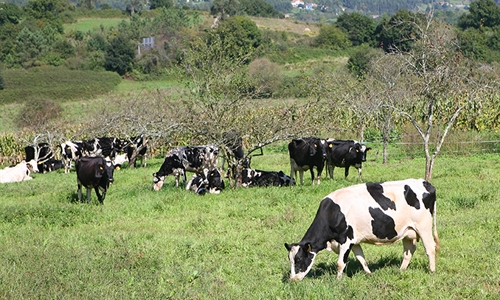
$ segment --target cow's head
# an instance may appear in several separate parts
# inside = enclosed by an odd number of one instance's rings
[[[95,170],[95,177],[105,181],[101,181],[101,184],[104,185],[108,186],[109,184],[114,182],[113,174],[114,172],[114,166],[110,159],[106,158],[104,161],[104,164],[98,164]]]
[[[288,251],[289,258],[291,265],[291,270],[290,279],[295,280],[302,280],[307,274],[310,270],[313,264],[315,258],[317,254],[311,250],[311,243],[299,244],[289,244],[285,243],[285,246]]]
[[[352,148],[351,146],[350,152],[355,152],[355,156],[357,161],[365,162],[366,160],[366,155],[369,150],[371,150],[371,148],[367,148],[366,146],[361,144],[358,142],[356,142]]]
[[[154,184],[153,186],[153,190],[157,191],[161,189],[164,183],[165,177],[166,176],[159,176],[158,173],[153,173],[153,180]]]
[[[35,173],[39,172],[38,166],[37,162],[33,159],[26,163],[27,166],[30,171],[30,172],[34,172]]]

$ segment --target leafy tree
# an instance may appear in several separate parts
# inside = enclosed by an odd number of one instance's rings
[[[487,50],[487,37],[483,33],[481,29],[476,29],[472,27],[458,34],[460,45],[460,49],[463,54],[467,57],[471,59],[478,60],[483,60],[486,58]]]
[[[322,48],[335,49],[333,50],[345,49],[351,46],[351,43],[346,33],[340,29],[334,24],[329,24],[321,26],[320,31],[318,35],[314,40],[314,46]]]
[[[26,62],[35,58],[43,56],[48,50],[49,46],[45,37],[40,31],[31,32],[26,26],[19,34],[16,38],[16,54],[18,58],[20,63]]]
[[[419,39],[419,32],[418,27],[425,18],[423,14],[415,14],[406,10],[399,10],[389,18],[382,18],[375,30],[376,37],[382,48],[387,52],[391,52],[395,51],[400,52],[406,52],[411,50],[416,39]]]
[[[279,13],[269,4],[262,0],[240,0],[240,8],[239,10],[240,14],[245,15],[251,16],[268,17],[272,18],[273,17],[278,17]]]
[[[235,57],[254,53],[261,44],[262,40],[262,36],[260,31],[255,22],[247,18],[239,16],[236,16],[220,23],[219,27],[215,30],[215,34],[217,34],[226,47],[227,55]]]
[[[338,17],[337,22],[338,27],[345,30],[348,33],[349,39],[354,47],[365,43],[371,44],[374,40],[375,24],[372,18],[366,16],[359,13],[352,13],[350,14],[342,14]]]
[[[68,0],[33,0],[28,3],[25,9],[27,15],[37,20],[39,20],[48,24],[51,24],[56,27],[59,33],[63,33],[63,29],[62,22],[59,15],[63,12],[68,9],[69,5],[70,5]],[[45,27],[44,25],[40,27]]]
[[[121,35],[119,35],[111,40],[106,49],[104,66],[106,70],[110,71],[114,71],[123,76],[128,72],[132,71],[134,63],[135,55],[135,46],[128,40]]]
[[[172,0],[152,0],[148,2],[150,3],[150,9],[164,8],[168,8],[166,9],[173,8],[174,4]]]
[[[354,73],[357,77],[362,78],[366,73],[375,57],[378,56],[379,50],[374,49],[364,43],[363,45],[355,49],[353,53],[349,58],[347,66],[350,71]]]
[[[13,24],[18,24],[23,16],[23,12],[21,8],[18,5],[2,2],[0,4],[0,27],[8,23]]]
[[[492,0],[478,0],[471,2],[469,8],[469,12],[461,16],[458,23],[458,26],[463,29],[466,29],[470,27],[474,28],[479,29],[484,26],[487,27],[494,27],[500,24],[500,7]]]
[[[239,8],[239,1],[237,0],[214,0],[210,9],[210,14],[216,16],[220,16],[221,20],[225,20],[228,16],[236,16]]]

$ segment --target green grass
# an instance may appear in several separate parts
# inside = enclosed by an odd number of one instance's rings
[[[65,32],[76,31],[86,32],[93,31],[99,31],[102,25],[104,28],[117,27],[117,25],[123,21],[129,22],[127,18],[93,18],[91,19],[79,19],[76,23],[70,24],[65,24],[64,27]]]
[[[0,185],[0,297],[8,299],[34,298],[45,299],[153,299],[162,298],[185,299],[365,299],[438,299],[497,298],[500,292],[500,260],[496,254],[500,251],[499,194],[496,188],[500,179],[498,171],[500,160],[497,155],[480,155],[469,157],[442,157],[436,162],[433,183],[437,188],[438,204],[437,211],[441,250],[437,260],[437,273],[428,273],[428,262],[420,242],[408,270],[403,272],[399,270],[402,254],[402,243],[388,246],[363,246],[367,261],[373,273],[367,276],[352,255],[343,279],[336,281],[336,254],[325,251],[320,252],[310,273],[302,282],[288,282],[289,264],[283,242],[298,242],[312,221],[321,199],[333,190],[357,183],[354,168],[347,180],[341,179],[343,170],[336,170],[336,180],[323,179],[321,185],[278,188],[226,189],[219,195],[199,196],[174,186],[173,178],[169,176],[162,190],[152,192],[152,173],[159,169],[163,159],[151,160],[147,168],[125,168],[115,172],[115,183],[111,186],[103,206],[96,205],[95,194],[91,205],[76,203],[76,175],[59,173],[35,174],[32,181]],[[401,160],[391,159],[386,166],[369,157],[363,168],[364,181],[380,181],[419,177],[424,173],[424,159]],[[253,159],[252,167],[289,172],[287,153],[275,149]]]
[[[2,75],[4,79],[5,86],[4,90],[0,90],[0,104],[19,103],[31,100],[33,97],[50,99],[57,102],[61,102],[82,99],[88,99],[108,92],[112,90],[121,82],[121,78],[117,73],[109,72],[80,71],[54,67],[45,67],[41,68],[33,68],[28,70],[20,69],[10,69],[2,71]]]

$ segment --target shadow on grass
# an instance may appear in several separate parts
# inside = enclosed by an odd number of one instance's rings
[[[324,263],[314,264],[311,270],[306,277],[319,278],[325,276],[337,276],[337,265],[336,261],[332,263]],[[399,267],[402,261],[402,257],[395,254],[391,255],[385,256],[383,258],[374,263],[367,265],[372,273],[376,272],[376,270],[388,267],[395,266]],[[354,258],[349,258],[346,268],[344,269],[343,276],[351,277],[359,273],[365,273],[361,264]],[[286,282],[289,281],[289,269],[283,276],[282,282]]]

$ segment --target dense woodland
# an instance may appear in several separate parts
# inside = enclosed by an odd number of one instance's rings
[[[313,29],[299,33],[257,26],[255,17],[281,17],[281,13],[257,0],[236,2],[215,1],[207,12],[165,2],[152,2],[156,7],[145,10],[130,7],[127,11],[91,6],[87,8],[62,0],[34,0],[23,6],[5,3],[0,4],[0,72],[13,75],[7,79],[0,76],[0,96],[2,103],[26,103],[16,122],[19,129],[49,132],[60,139],[68,136],[149,134],[158,141],[194,142],[217,141],[224,130],[234,128],[242,132],[248,130],[248,123],[257,124],[250,134],[249,149],[301,135],[325,135],[335,131],[335,136],[383,141],[384,145],[400,137],[401,132],[413,127],[421,138],[428,161],[427,171],[431,172],[433,162],[450,131],[495,132],[499,129],[497,78],[500,55],[500,7],[492,0],[473,1],[466,13],[458,13],[453,18],[429,7],[424,11],[400,9],[376,19],[359,12],[341,13],[332,23],[320,22]],[[104,72],[137,81],[159,80],[176,82],[175,95],[146,95],[133,99],[109,96],[105,101],[125,110],[109,112],[63,132],[57,121],[63,109],[64,99],[85,99],[83,91],[79,98],[75,89],[65,92],[74,96],[64,97],[56,93],[58,78],[50,89],[34,88],[36,96],[30,98],[18,96],[28,94],[13,81],[19,68],[36,73],[55,69],[66,78],[87,77]],[[88,31],[64,30],[66,26],[85,16],[123,18],[117,25]],[[156,42],[153,49],[144,49],[139,56],[137,48],[144,37],[154,37]],[[148,107],[132,111],[124,109],[139,101]],[[90,85],[87,90],[98,91]],[[202,131],[197,124],[204,124]]]

